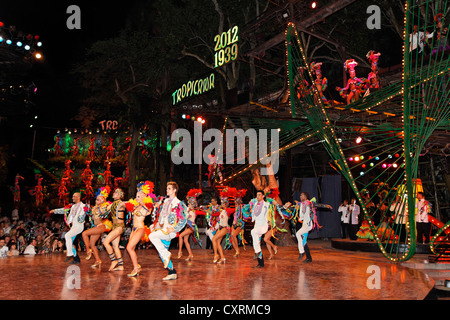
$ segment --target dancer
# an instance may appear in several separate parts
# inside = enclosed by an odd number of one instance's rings
[[[220,193],[221,205],[218,224],[219,226],[217,231],[213,237],[212,240],[213,245],[214,257],[213,263],[225,263],[226,260],[223,251],[221,244],[223,237],[227,235],[230,231],[230,227],[228,225],[228,220],[229,216],[227,210],[229,207],[229,197],[235,197],[237,192],[236,188],[225,187],[227,188],[222,189]]]
[[[307,263],[312,262],[312,258],[310,252],[307,242],[307,238],[308,234],[313,228],[313,216],[312,218],[314,208],[312,203],[309,199],[309,193],[303,192],[300,196],[301,203],[300,206],[300,210],[299,214],[298,221],[302,223],[301,228],[297,231],[296,235],[298,242],[299,256],[298,260],[302,260],[303,254],[306,253],[306,259],[302,262]]]
[[[87,255],[86,260],[90,260],[93,254],[95,258],[95,263],[91,267],[93,268],[100,267],[102,262],[99,255],[96,245],[97,241],[103,233],[111,231],[112,225],[110,220],[106,219],[109,214],[108,208],[109,204],[106,200],[108,196],[110,191],[109,187],[103,187],[98,190],[96,197],[96,203],[94,207],[91,212],[92,214],[92,219],[93,227],[87,230],[82,233],[82,237],[85,244],[86,248]]]
[[[217,201],[217,197],[212,197],[210,203],[207,207],[203,206],[200,207],[200,210],[204,211],[206,214],[205,213],[205,218],[208,224],[209,228],[205,232],[212,244],[212,240],[219,227],[217,220],[220,214],[220,206]],[[206,248],[207,250],[208,248],[208,244]]]
[[[177,273],[173,266],[171,259],[171,253],[169,250],[171,240],[176,237],[178,232],[182,230],[185,226],[187,221],[187,208],[185,204],[177,198],[178,186],[177,182],[168,182],[166,189],[167,196],[162,203],[162,200],[156,203],[153,213],[155,217],[155,221],[151,228],[152,231],[148,238],[156,248],[163,263],[165,269],[168,269],[168,275],[161,280],[173,280],[177,279]]]
[[[243,219],[243,211],[244,207],[242,199],[245,195],[247,191],[246,189],[241,189],[237,191],[235,198],[235,207],[236,205],[233,221],[232,227],[231,231],[232,245],[235,251],[234,257],[239,257],[240,254],[238,242],[238,235],[240,235],[243,245],[245,241],[243,235],[244,225],[245,223]]]
[[[252,238],[253,242],[253,247],[258,261],[258,265],[254,268],[260,268],[264,267],[264,261],[262,253],[261,244],[261,238],[268,230],[268,219],[269,203],[264,200],[264,191],[258,190],[256,194],[256,199],[251,200],[250,204],[251,210],[250,208],[251,214],[252,222],[254,222],[254,227],[251,231]]]
[[[120,237],[124,231],[124,222],[126,209],[125,204],[122,200],[124,196],[123,192],[120,188],[116,188],[113,194],[113,203],[109,206],[108,210],[110,211],[112,223],[112,227],[109,233],[103,241],[103,244],[109,256],[111,263],[109,271],[120,271],[124,270],[123,265],[122,253],[119,248]]]
[[[183,242],[184,242],[189,255],[185,260],[188,261],[192,260],[194,256],[193,255],[189,242],[189,238],[192,233],[198,243],[200,243],[200,241],[198,233],[198,229],[195,223],[196,215],[197,199],[202,193],[202,189],[191,189],[187,194],[188,209],[188,214],[187,223],[185,229],[179,236],[179,245],[178,258],[182,258],[182,252]]]
[[[81,194],[77,192],[73,194],[72,199],[74,203],[70,208],[69,212],[68,217],[65,216],[66,223],[69,227],[71,223],[72,225],[69,231],[65,235],[65,239],[67,256],[64,262],[68,262],[71,264],[77,264],[81,262],[75,248],[73,245],[73,242],[77,235],[83,231],[84,227],[84,221],[88,207],[81,201]],[[69,208],[58,208],[50,211],[50,213],[59,214],[66,214],[66,210]]]
[[[127,210],[132,212],[133,218],[132,231],[130,235],[126,249],[130,256],[133,266],[133,271],[126,276],[130,277],[134,277],[138,275],[141,270],[141,266],[138,264],[137,257],[135,250],[136,245],[141,241],[145,235],[145,228],[144,221],[147,216],[152,213],[153,207],[156,197],[153,193],[154,185],[151,181],[146,181],[138,184],[137,189],[136,200],[130,200],[127,204]]]
[[[339,91],[342,98],[345,99],[347,104],[350,104],[351,102],[359,100],[362,92],[361,87],[365,82],[361,79],[356,77],[355,68],[358,64],[354,59],[347,59],[344,64],[344,69],[349,72],[350,78],[347,82],[347,86],[344,88],[336,87],[336,90]],[[343,92],[346,91],[347,93]]]

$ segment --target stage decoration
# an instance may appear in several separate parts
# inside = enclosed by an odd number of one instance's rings
[[[38,207],[43,204],[43,188],[42,184],[43,178],[41,175],[36,175],[35,177],[37,181],[37,183],[34,189],[34,191],[33,193],[35,197],[35,202]]]
[[[214,49],[215,52],[214,57],[214,68],[220,67],[228,63],[237,59],[239,51],[238,47],[239,35],[239,26],[235,26],[224,32],[215,36],[214,39],[215,44]]]
[[[114,152],[113,141],[115,141],[111,138],[109,138],[109,143],[108,147],[106,147],[107,152],[106,153],[106,159],[109,160],[113,159],[114,157]]]
[[[58,189],[59,203],[59,205],[64,206],[68,205],[69,201],[68,200],[68,196],[67,183],[68,179],[66,178],[62,178]]]
[[[13,194],[13,200],[16,204],[20,203],[21,198],[20,189],[20,181],[25,179],[19,174],[16,174],[15,179],[14,186],[10,188]]]
[[[75,172],[71,169],[70,165],[72,161],[69,159],[68,158],[65,162],[65,170],[63,174],[62,179],[66,179],[66,183],[65,183],[67,187],[69,186],[71,179],[72,181],[71,175]]]
[[[103,120],[98,123],[101,125],[101,129],[102,131],[107,130],[117,130],[119,126],[117,120]]]
[[[80,149],[78,145],[78,142],[79,138],[77,137],[75,138],[74,139],[74,143],[71,149],[72,149],[72,156],[75,157],[79,156],[80,154]]]
[[[62,155],[61,143],[61,139],[60,136],[56,136],[55,139],[55,144],[53,150],[53,152],[54,156],[58,157]]]
[[[91,137],[90,140],[90,144],[88,150],[88,158],[91,162],[92,161],[95,159],[95,137]]]
[[[112,176],[110,169],[111,163],[108,161],[106,161],[106,170],[102,173],[99,174],[103,177],[104,183],[105,185],[110,186],[111,186],[111,182]]]
[[[299,98],[293,81],[297,76],[311,84],[315,82],[303,49],[302,42],[293,23],[289,23],[286,32],[286,57],[290,97],[289,102],[294,118],[298,113],[307,118],[310,126],[332,159],[331,164],[348,181],[377,244],[383,255],[392,262],[404,262],[414,255],[416,247],[415,205],[417,186],[414,182],[417,177],[419,159],[425,143],[435,130],[446,126],[450,117],[450,91],[445,89],[450,85],[449,69],[450,57],[439,51],[439,41],[434,37],[430,42],[431,48],[435,48],[436,52],[429,55],[409,52],[410,36],[416,24],[419,30],[442,30],[449,27],[448,23],[433,21],[431,14],[434,1],[423,1],[419,4],[411,0],[407,0],[405,6],[403,45],[402,78],[399,82],[380,88],[369,95],[347,105],[341,109],[368,115],[384,115],[385,119],[396,116],[399,121],[379,122],[368,126],[362,125],[360,117],[355,117],[344,124],[337,124],[329,118],[328,111],[323,102],[317,89],[313,86],[310,94]],[[377,207],[369,209],[364,204],[368,201],[362,197],[362,189],[370,190],[369,200],[373,199],[380,191],[387,190],[380,201],[390,208],[399,188],[404,185],[401,197],[407,200],[402,209],[407,217],[406,226],[407,237],[399,237],[400,228],[395,228],[386,216],[388,210],[384,211]],[[378,233],[380,226],[374,224],[371,216],[377,216],[382,221],[389,221],[388,226],[381,226],[386,232]],[[360,161],[349,161],[355,154],[355,147],[361,149],[358,153]],[[363,137],[363,142],[359,144],[354,143],[356,136]],[[309,72],[298,72],[300,67]],[[395,234],[387,234],[388,230],[393,230]],[[394,103],[390,103],[394,99],[401,100]]]

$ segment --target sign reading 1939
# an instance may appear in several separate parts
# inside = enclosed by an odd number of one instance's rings
[[[237,25],[227,31],[217,35],[214,37],[215,45],[215,59],[214,68],[220,67],[225,64],[230,62],[236,60],[238,55],[238,45],[237,43],[239,39],[239,30]]]

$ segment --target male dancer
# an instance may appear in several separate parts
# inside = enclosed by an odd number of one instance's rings
[[[312,212],[311,212],[313,204],[309,200],[309,193],[303,192],[300,196],[300,200],[301,200],[299,216],[298,218],[299,222],[302,222],[302,227],[297,231],[296,235],[298,242],[299,256],[298,260],[302,259],[304,253],[306,253],[306,259],[302,262],[308,263],[312,262],[312,260],[309,248],[306,242],[309,231],[313,228]]]
[[[269,209],[270,204],[264,200],[264,191],[258,190],[256,195],[256,199],[251,200],[250,204],[251,206],[251,212],[252,222],[254,222],[254,227],[251,231],[253,246],[256,256],[258,260],[258,265],[254,268],[260,268],[264,267],[264,261],[262,253],[261,244],[261,238],[268,230],[268,219],[267,217]]]
[[[80,263],[80,259],[73,244],[73,242],[77,235],[81,233],[84,229],[84,221],[86,214],[84,210],[85,205],[81,200],[81,194],[77,192],[74,193],[72,198],[74,203],[70,208],[70,211],[66,222],[68,225],[72,224],[70,230],[65,234],[66,252],[66,258],[63,262],[68,262],[71,264],[76,264]],[[59,214],[65,214],[65,208],[59,208],[50,211],[50,213]]]
[[[162,204],[161,201],[157,202],[153,214],[156,216],[154,224],[150,227],[152,231],[148,238],[156,248],[163,263],[165,269],[168,269],[168,275],[161,280],[173,280],[177,279],[177,273],[173,266],[171,259],[171,253],[169,250],[171,240],[177,236],[177,233],[181,231],[185,226],[187,222],[187,208],[185,204],[177,198],[178,186],[176,182],[168,182],[166,189],[167,196]]]

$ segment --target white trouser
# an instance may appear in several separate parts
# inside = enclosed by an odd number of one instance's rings
[[[81,224],[76,222],[74,222],[71,228],[65,235],[66,246],[67,256],[74,256],[76,255],[76,251],[74,247],[73,246],[73,241],[77,235],[81,233],[84,229],[84,224]]]
[[[261,252],[261,238],[268,230],[268,225],[266,224],[264,225],[255,225],[253,229],[251,230],[251,234],[252,238],[253,246],[255,253],[257,253]]]
[[[149,239],[151,242],[155,247],[159,253],[160,257],[163,261],[169,257],[170,253],[168,250],[170,243],[172,239],[171,234],[165,234],[160,230],[150,232]]]
[[[299,253],[303,254],[304,252],[304,246],[306,243],[306,239],[308,234],[311,229],[312,228],[305,225],[304,225],[296,232],[296,236],[298,244]]]

